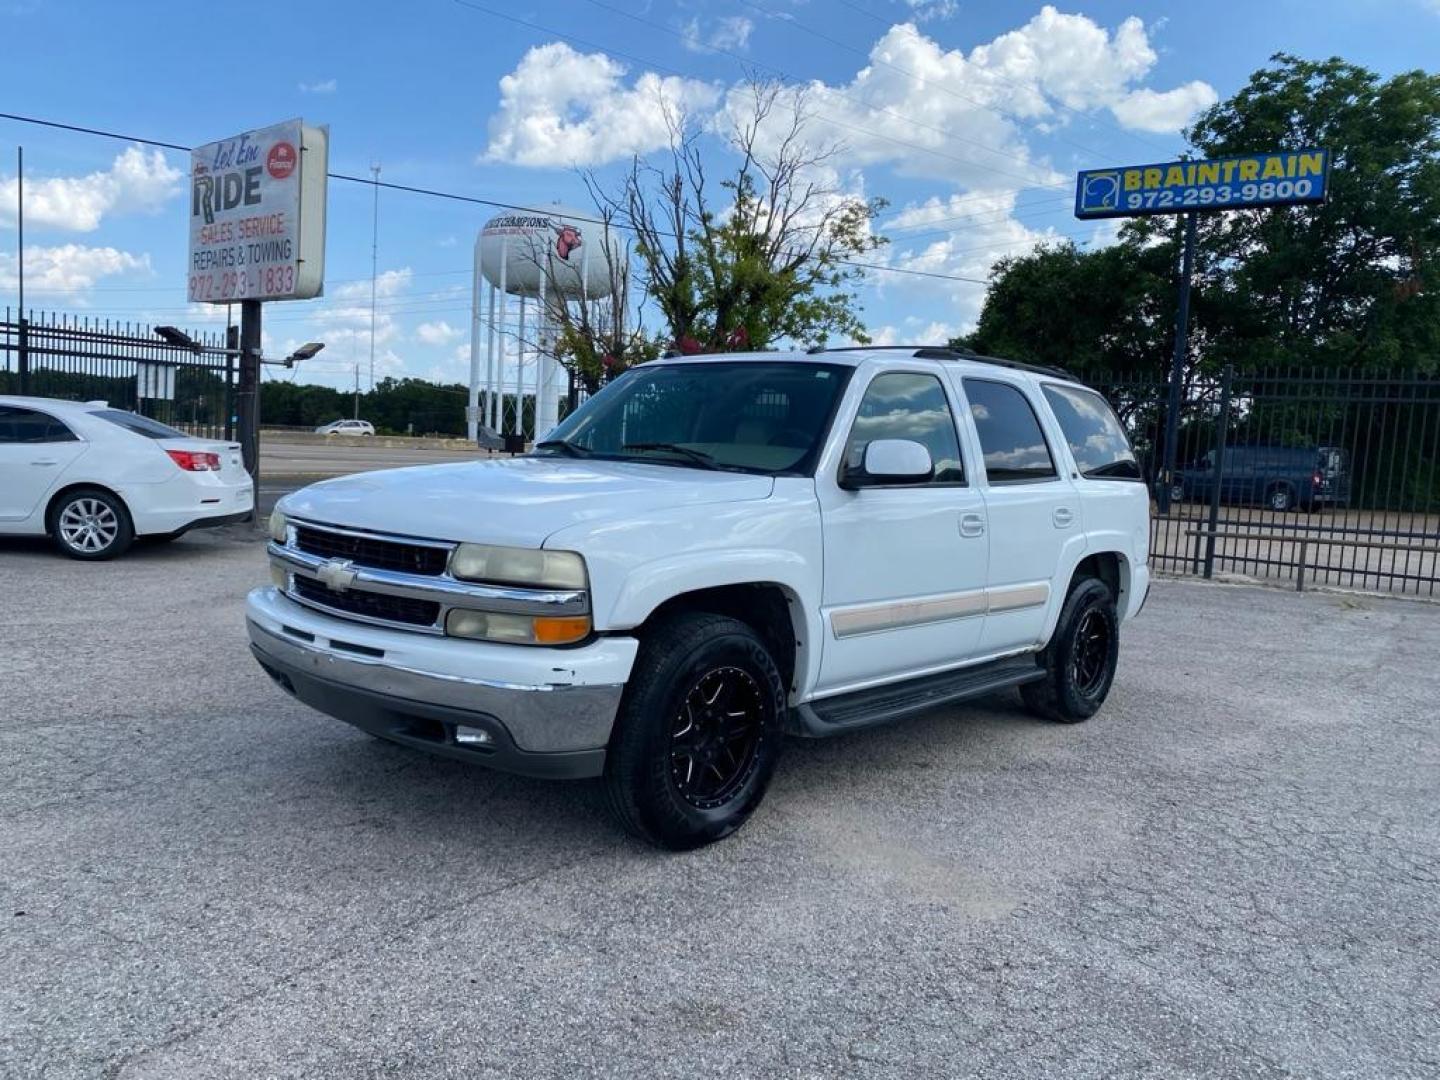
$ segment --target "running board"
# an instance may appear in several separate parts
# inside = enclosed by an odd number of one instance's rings
[[[1038,663],[1039,653],[1027,653],[974,666],[824,698],[803,704],[791,711],[791,730],[796,734],[812,737],[823,737],[891,722],[947,704],[976,697],[1043,678],[1045,673]]]

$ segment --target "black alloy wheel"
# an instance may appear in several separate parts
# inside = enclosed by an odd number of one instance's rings
[[[655,620],[645,628],[606,754],[605,790],[612,813],[629,833],[671,851],[692,849],[722,839],[740,828],[761,803],[781,752],[786,704],[785,683],[767,647],[753,627],[734,618],[705,612],[682,612]]]
[[[759,744],[763,733],[764,700],[759,686],[751,675],[738,667],[726,666],[710,670],[693,683],[673,724],[670,752],[670,775],[680,796],[690,805],[700,809],[712,809],[724,805],[742,786],[757,764]]]
[[[1118,659],[1119,621],[1114,594],[1103,580],[1085,576],[1072,584],[1049,643],[1039,656],[1044,677],[1020,686],[1022,699],[1033,713],[1055,722],[1074,723],[1090,718],[1103,705],[1114,679]]]
[[[1093,697],[1108,677],[1110,627],[1102,612],[1095,607],[1085,611],[1072,639],[1070,662],[1071,668],[1070,679],[1081,696]]]

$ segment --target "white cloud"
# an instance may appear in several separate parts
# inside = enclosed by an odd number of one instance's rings
[[[1110,106],[1112,112],[1123,125],[1129,128],[1160,133],[1174,133],[1189,125],[1197,114],[1218,101],[1218,93],[1206,83],[1197,80],[1166,92],[1158,92],[1145,88],[1135,90]]]
[[[421,323],[416,329],[416,337],[424,344],[435,346],[440,346],[450,343],[463,335],[461,330],[452,326],[445,320],[434,322]]]
[[[917,345],[945,345],[958,334],[958,327],[948,322],[924,319],[917,317],[908,317],[902,320],[901,325],[889,324],[869,328],[870,344],[876,346]]]
[[[669,122],[685,113],[712,108],[719,94],[709,83],[645,72],[626,86],[624,66],[602,53],[581,54],[560,41],[529,49],[514,71],[500,79],[501,105],[489,121],[489,141],[484,160],[537,167],[595,165],[660,148],[668,142]]]
[[[955,14],[959,6],[957,0],[906,0],[907,6],[911,9],[911,13],[918,22],[924,22],[945,19]]]
[[[107,214],[122,212],[155,212],[181,190],[182,171],[169,165],[160,150],[147,151],[132,145],[117,156],[109,169],[78,177],[26,178],[24,188],[26,225],[82,232],[95,231]],[[0,179],[0,224],[13,225],[18,215],[18,180],[14,177]]]
[[[375,292],[377,297],[392,297],[408,288],[413,277],[412,268],[405,267],[380,273],[375,280]],[[364,300],[368,302],[371,292],[371,283],[369,279],[361,279],[344,283],[330,291],[331,298],[338,300]]]
[[[947,50],[911,23],[893,26],[871,46],[869,63],[845,84],[810,83],[806,91],[813,118],[808,133],[815,142],[840,143],[847,149],[841,161],[854,167],[885,163],[903,175],[933,178],[963,187],[1034,186],[1063,183],[1067,178],[1032,153],[1025,136],[1028,126],[1054,127],[1069,122],[1067,111],[1113,110],[1123,123],[1141,127],[1172,121],[1215,97],[1209,85],[1196,82],[1172,91],[1137,93],[1158,58],[1142,21],[1131,17],[1112,32],[1085,16],[1065,14],[1048,5],[1025,24],[969,51]],[[746,115],[749,95],[743,87],[732,87],[724,106],[731,122]],[[789,111],[777,108],[774,123],[782,124]]]
[[[41,294],[60,294],[72,297],[92,287],[101,279],[126,275],[152,273],[149,254],[136,255],[110,247],[91,247],[73,244],[51,247],[27,246],[25,250],[25,279],[27,288]],[[18,259],[14,253],[0,252],[0,289],[8,291],[18,286]]]
[[[302,93],[326,95],[335,93],[338,89],[338,81],[334,78],[308,83],[302,82],[297,86]]]
[[[935,227],[943,236],[917,236],[915,246],[908,246],[904,233],[892,232],[893,250],[887,262],[902,269],[972,279],[967,281],[885,274],[877,275],[884,288],[904,288],[905,296],[918,305],[926,300],[943,302],[945,317],[922,328],[919,323],[908,332],[909,340],[926,341],[947,340],[978,317],[992,265],[1005,256],[1023,255],[1039,243],[1061,239],[1053,228],[1035,230],[1014,218],[1016,194],[1013,190],[998,190],[934,199],[901,210],[881,231]]]
[[[743,16],[728,16],[719,18],[707,31],[698,17],[692,17],[682,28],[682,44],[689,51],[699,53],[714,51],[744,51],[747,47],[754,28],[753,21]]]

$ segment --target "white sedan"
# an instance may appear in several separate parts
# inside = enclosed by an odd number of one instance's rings
[[[357,419],[340,419],[316,428],[315,433],[330,436],[335,435],[358,436],[375,436],[375,429],[372,423]]]
[[[112,558],[126,550],[137,536],[172,539],[193,528],[244,520],[254,511],[254,486],[242,462],[240,444],[200,439],[138,414],[110,407],[102,402],[83,403],[32,397],[0,396],[0,535],[49,535],[63,554],[87,560]]]

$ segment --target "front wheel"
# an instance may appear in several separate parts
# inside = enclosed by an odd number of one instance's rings
[[[762,801],[781,749],[785,694],[782,678],[764,643],[748,625],[725,616],[689,612],[659,622],[646,636],[623,700],[607,756],[605,785],[611,809],[625,830],[660,847],[685,851],[723,838],[740,828]]]
[[[1042,654],[1045,678],[1021,686],[1021,696],[1029,709],[1043,718],[1062,723],[1076,723],[1089,718],[1101,707],[1112,685],[1118,659],[1119,623],[1115,599],[1108,585],[1096,578],[1085,578],[1076,584],[1067,598],[1050,643]]]

